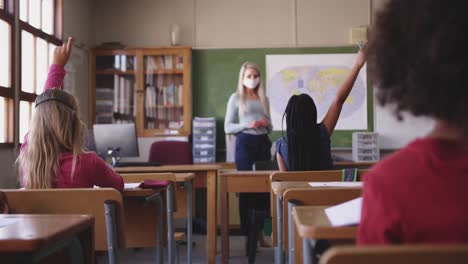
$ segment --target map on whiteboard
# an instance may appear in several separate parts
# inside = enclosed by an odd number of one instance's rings
[[[271,115],[274,130],[282,130],[281,122],[283,114],[289,99],[292,95],[297,94],[305,93],[312,97],[317,107],[318,117],[319,122],[323,119],[338,90],[345,80],[348,75],[355,60],[357,54],[322,54],[318,55],[266,55],[266,62],[267,84],[267,95],[270,101]],[[343,107],[336,129],[346,130],[367,129],[367,84],[366,65],[361,70],[352,90]]]

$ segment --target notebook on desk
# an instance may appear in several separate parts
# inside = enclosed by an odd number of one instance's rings
[[[160,166],[162,165],[158,162],[120,162],[113,167],[147,167]]]
[[[362,197],[357,198],[325,209],[325,212],[332,226],[347,226],[358,225],[360,221],[362,202]]]

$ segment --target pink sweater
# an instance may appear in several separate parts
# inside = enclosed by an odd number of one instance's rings
[[[87,152],[78,155],[74,174],[72,177],[71,173],[73,158],[73,154],[70,152],[66,152],[61,155],[60,160],[60,173],[53,182],[53,186],[56,188],[91,188],[95,185],[101,187],[112,187],[120,191],[123,191],[124,186],[122,177],[118,174],[93,152]],[[57,88],[58,89],[62,89],[62,85],[65,75],[65,71],[62,66],[54,64],[50,68],[44,90]],[[25,151],[28,145],[27,134],[21,147],[21,152]]]

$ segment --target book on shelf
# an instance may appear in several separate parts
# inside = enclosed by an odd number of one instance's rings
[[[126,71],[127,61],[127,56],[125,55],[121,55],[120,64],[120,70],[122,71]]]
[[[166,106],[174,106],[175,104],[176,89],[174,84],[171,84],[167,86],[165,94],[166,94]]]
[[[180,84],[178,86],[178,106],[183,106],[183,86],[184,85]]]
[[[121,64],[120,63],[120,55],[115,55],[114,58],[114,68],[116,69],[120,69],[121,65],[120,67]]]
[[[176,55],[175,58],[175,68],[178,70],[182,70],[183,68],[183,55]]]
[[[126,93],[125,92],[125,78],[122,76],[120,76],[119,79],[119,109],[118,113],[124,113],[125,109],[125,100],[124,98]]]
[[[124,110],[125,108],[124,114],[128,115],[132,112],[130,112],[132,92],[133,88],[132,81],[128,79],[125,79],[125,92],[124,103],[125,101]]]
[[[165,66],[164,57],[162,56],[156,56],[155,59],[156,64],[155,62],[155,64],[156,66],[154,70],[161,70],[165,68]]]
[[[120,93],[119,84],[119,77],[118,75],[114,75],[114,107],[113,111],[115,112],[119,112],[119,102],[120,96],[119,98]],[[116,57],[118,57],[117,55]]]
[[[165,65],[165,69],[169,70],[172,69],[173,69],[173,56],[171,55],[165,55],[164,58]]]

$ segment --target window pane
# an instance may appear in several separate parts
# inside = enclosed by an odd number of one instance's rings
[[[35,49],[34,41],[34,37],[29,33],[25,31],[22,31],[22,39],[21,62],[21,77],[22,85],[21,89],[26,92],[33,93],[34,89],[34,47]]]
[[[3,0],[0,0],[0,9],[4,9],[4,5]],[[1,141],[1,137],[0,139]]]
[[[4,21],[0,19],[0,58],[4,58],[0,64],[0,86],[9,87],[11,86],[10,80],[11,78],[11,50],[10,25]]]
[[[41,1],[39,0],[29,0],[29,24],[33,26],[33,27],[40,28],[41,24]]]
[[[57,46],[51,43],[49,43],[49,56],[48,67],[53,64],[53,56],[55,49]]]
[[[28,0],[20,0],[20,19],[23,21],[27,22],[28,20]]]
[[[40,38],[36,38],[36,93],[38,94],[42,93],[45,82],[47,76],[48,64],[48,46],[46,41]]]
[[[24,101],[20,101],[20,106],[19,127],[20,131],[19,138],[20,143],[23,143],[23,140],[25,136],[29,129],[29,125],[31,117],[31,103],[29,102]]]
[[[51,35],[53,35],[54,28],[53,23],[54,25],[54,9],[53,5],[54,1],[52,0],[42,0],[42,18],[41,16],[42,22],[42,30],[47,33]]]
[[[0,97],[0,143],[5,143],[6,141],[6,123],[7,121],[5,117],[6,117],[5,100],[3,97]]]

